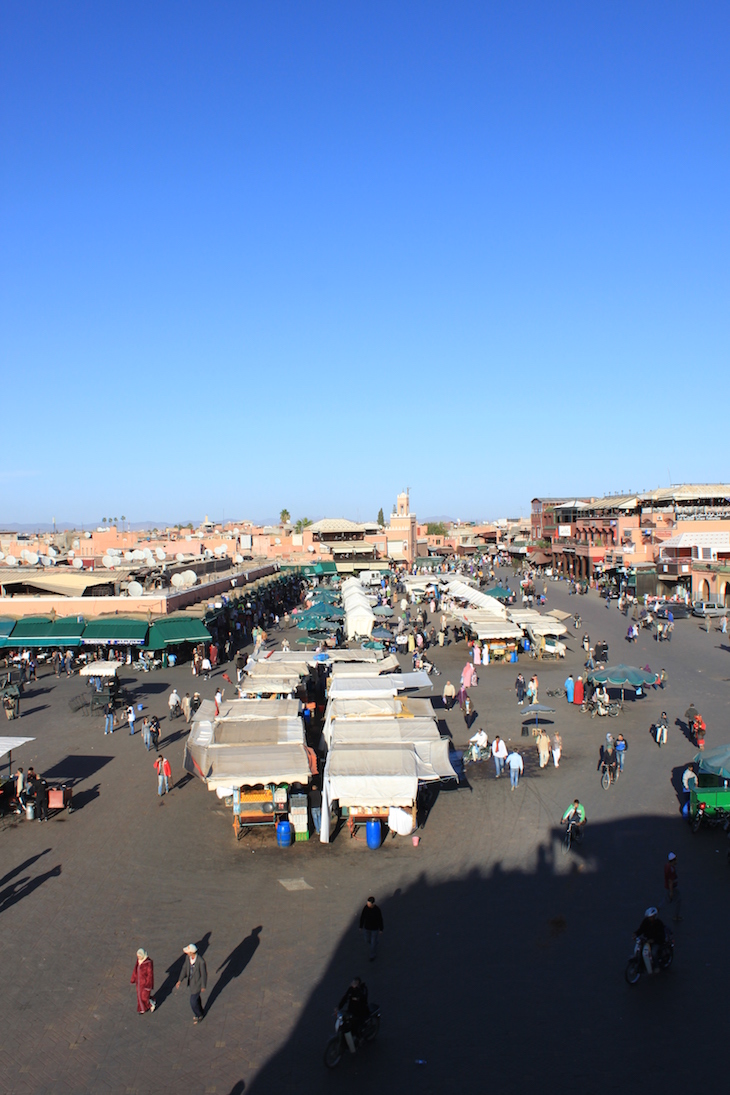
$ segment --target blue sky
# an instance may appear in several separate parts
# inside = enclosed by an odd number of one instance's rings
[[[0,521],[98,520],[122,512],[131,520],[273,516],[285,505],[295,515],[373,517],[406,485],[421,516],[490,517],[527,512],[532,495],[642,489],[677,481],[729,481],[728,442],[730,6],[716,3],[282,3],[278,2],[30,3],[6,2],[0,27],[0,330],[4,455],[0,469]]]

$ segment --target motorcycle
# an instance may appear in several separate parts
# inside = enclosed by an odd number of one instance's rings
[[[730,830],[730,812],[717,806],[712,814],[707,814],[707,803],[700,800],[697,804],[697,811],[691,822],[691,827],[693,832],[697,832],[703,823],[710,827],[715,827],[721,825],[726,833]]]
[[[642,953],[644,945],[647,941],[645,937],[640,936],[636,938],[633,953],[626,966],[625,975],[626,981],[631,985],[637,984],[642,975],[647,972]],[[658,952],[653,958],[653,965],[655,969],[665,971],[669,969],[672,964],[674,955],[674,939],[667,928],[667,937],[663,944],[658,945]]]
[[[610,765],[604,761],[601,765],[601,783],[604,790],[607,790],[611,784],[617,782],[619,777],[620,771],[618,764]]]
[[[480,747],[476,742],[470,742],[463,754],[462,758],[462,762],[465,767],[469,763],[477,763],[482,761],[488,759],[490,755],[490,751],[489,747],[485,748]]]
[[[182,708],[180,703],[176,701],[170,708],[170,719],[175,719],[182,715]]]
[[[370,1014],[358,1032],[354,1030],[349,1012],[336,1010],[335,1034],[327,1044],[324,1055],[324,1062],[327,1068],[333,1069],[338,1065],[346,1048],[352,1055],[367,1042],[372,1042],[376,1037],[379,1031],[381,1013],[379,1005],[370,1005]]]

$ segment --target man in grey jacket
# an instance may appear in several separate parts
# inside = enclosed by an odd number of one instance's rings
[[[180,978],[175,987],[180,988],[181,983],[185,982],[190,992],[190,1003],[194,1016],[194,1024],[200,1023],[204,1016],[204,1012],[201,1001],[201,993],[205,991],[207,984],[207,969],[205,961],[202,956],[198,954],[196,945],[192,943],[183,949],[186,956]]]

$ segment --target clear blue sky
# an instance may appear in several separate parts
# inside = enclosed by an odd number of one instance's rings
[[[202,516],[343,515],[372,519],[406,484],[420,516],[486,517],[527,512],[532,495],[648,488],[670,482],[728,480],[730,6],[720,3],[345,2],[7,2],[0,27],[0,334],[3,457],[0,466],[0,521],[99,520],[104,515],[176,520]]]

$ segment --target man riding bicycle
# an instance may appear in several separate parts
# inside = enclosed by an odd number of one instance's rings
[[[571,838],[580,840],[582,837],[583,829],[586,822],[586,816],[585,809],[578,799],[575,799],[571,805],[566,810],[561,820],[563,822],[568,822],[568,828],[571,832]]]

